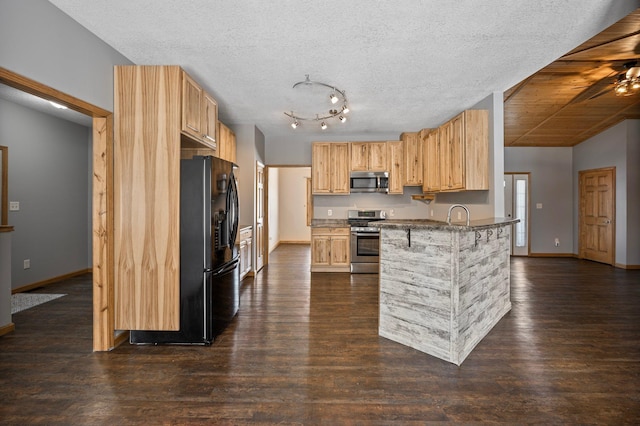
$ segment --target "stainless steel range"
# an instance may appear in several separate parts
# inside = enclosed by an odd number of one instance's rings
[[[379,227],[376,227],[376,222],[386,219],[386,212],[381,210],[349,210],[348,215],[348,220],[351,226],[351,273],[379,273]]]

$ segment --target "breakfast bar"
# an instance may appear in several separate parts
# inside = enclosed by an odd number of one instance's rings
[[[518,220],[495,218],[483,220],[472,221],[465,225],[426,220],[387,220],[380,224],[380,296],[379,335],[460,366],[474,348],[511,308],[510,293],[510,226]]]

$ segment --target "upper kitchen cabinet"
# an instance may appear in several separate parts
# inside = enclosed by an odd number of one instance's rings
[[[488,133],[488,110],[467,110],[441,126],[438,133],[440,156],[440,191],[476,190],[489,190],[488,150],[489,146]]]
[[[401,134],[401,139],[403,143],[404,159],[404,186],[422,186],[423,174],[423,163],[422,146],[418,132],[406,132]]]
[[[442,129],[426,129],[420,132],[420,137],[422,141],[423,151],[423,192],[427,193],[440,191],[441,187],[440,180],[440,154],[439,135]]]
[[[213,150],[217,150],[217,139],[216,135],[218,115],[218,107],[217,103],[213,97],[205,92],[186,72],[182,71],[182,124],[181,131],[187,136],[205,145]]]
[[[314,142],[312,145],[312,193],[315,195],[336,195],[349,194],[350,190],[349,178],[350,173],[349,168],[350,163],[349,148],[349,143]]]
[[[388,171],[387,158],[387,144],[384,142],[351,142],[351,171]]]
[[[179,293],[180,250],[179,246],[180,166],[182,131],[182,69],[177,66],[115,66],[114,73],[114,263],[115,328],[119,330],[179,330]]]
[[[219,137],[218,150],[217,150],[219,158],[235,163],[237,162],[237,156],[236,137],[234,132],[229,128],[221,122],[218,122],[218,126],[219,128],[218,133]]]
[[[403,194],[404,175],[403,141],[388,141],[387,143],[388,163],[387,168],[389,172],[389,194]]]

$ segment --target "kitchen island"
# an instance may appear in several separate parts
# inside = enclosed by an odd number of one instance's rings
[[[511,308],[510,293],[510,264],[509,260],[510,226],[518,220],[497,218],[469,222],[469,225],[449,224],[445,222],[425,220],[387,220],[380,224],[380,298],[379,335],[455,364],[460,365],[473,349]]]

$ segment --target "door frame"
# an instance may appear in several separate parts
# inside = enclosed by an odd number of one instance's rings
[[[511,242],[511,246],[512,256],[528,257],[531,256],[531,172],[504,172],[503,175],[527,175],[527,210],[526,214],[527,218],[527,255],[517,255],[513,254],[513,250],[514,240],[512,234]],[[511,229],[513,230],[516,224],[513,224]]]
[[[593,169],[583,170],[578,171],[578,258],[595,261],[584,256],[583,223],[583,215],[582,209],[583,203],[582,184],[581,184],[583,176],[588,173],[610,171],[612,175],[611,184],[612,207],[611,217],[611,262],[609,263],[601,262],[615,267],[616,253],[616,202],[616,167],[605,167]]]
[[[93,300],[93,351],[108,351],[126,339],[126,333],[121,334],[116,340],[114,323],[113,236],[113,113],[19,74],[0,67],[0,83],[62,105],[93,118],[92,129],[93,162],[92,187],[92,237],[93,257],[92,262],[93,282],[92,286]]]

